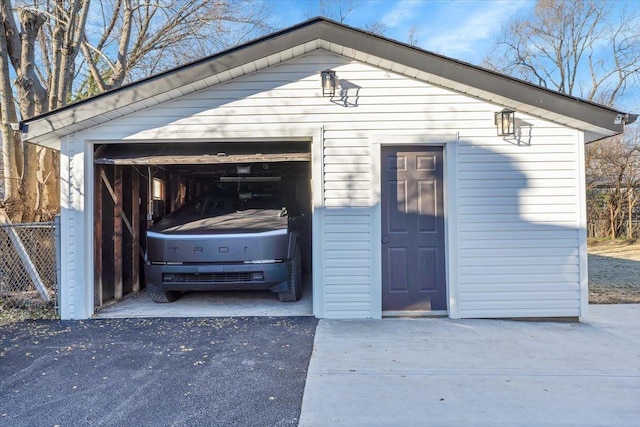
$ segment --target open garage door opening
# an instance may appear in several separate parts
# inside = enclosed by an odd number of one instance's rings
[[[96,309],[141,293],[158,305],[167,306],[184,295],[195,296],[212,292],[239,291],[250,301],[252,291],[271,291],[274,301],[295,302],[303,295],[311,296],[311,223],[312,213],[310,143],[306,142],[230,142],[226,143],[115,144],[96,145],[94,153],[95,173],[94,197],[95,237],[94,280]],[[256,293],[263,299],[266,292]]]

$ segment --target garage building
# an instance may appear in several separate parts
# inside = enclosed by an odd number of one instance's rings
[[[290,183],[300,206],[312,216],[309,240],[314,316],[321,318],[375,318],[398,315],[447,315],[452,318],[530,317],[583,317],[588,307],[584,144],[621,133],[637,117],[323,19],[317,18],[263,38],[26,121],[23,125],[24,140],[61,151],[61,205],[62,246],[60,302],[63,319],[90,318],[102,304],[142,290],[141,263],[147,225],[204,190],[219,171],[248,166],[277,169],[276,175]]]

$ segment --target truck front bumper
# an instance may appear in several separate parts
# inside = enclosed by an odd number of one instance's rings
[[[289,265],[291,261],[256,264],[201,264],[193,265],[145,264],[145,274],[147,286],[155,292],[177,291],[216,290],[262,290],[266,289],[276,292],[288,291]]]

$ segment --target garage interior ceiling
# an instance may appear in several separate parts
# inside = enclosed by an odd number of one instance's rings
[[[274,162],[303,161],[310,161],[311,157],[309,143],[299,142],[234,142],[230,143],[178,143],[148,144],[130,143],[101,145],[95,152],[94,160],[96,164],[127,165],[164,165],[187,164],[204,164]]]

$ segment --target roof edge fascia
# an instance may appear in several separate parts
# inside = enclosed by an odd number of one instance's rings
[[[314,18],[302,23],[210,56],[91,97],[24,121],[27,131],[24,138],[37,140],[41,136],[57,131],[80,121],[89,121],[94,117],[112,110],[123,104],[128,105],[160,94],[157,83],[161,81],[164,87],[183,87],[200,79],[192,76],[214,75],[314,40],[321,40],[343,46],[439,77],[525,104],[584,122],[615,134],[623,133],[625,123],[631,123],[637,119],[637,115],[630,115],[605,106],[554,91],[499,73],[357,29],[323,18]],[[87,104],[93,104],[90,112],[85,112],[86,118],[77,114]]]
[[[189,63],[110,90],[25,120],[21,123],[21,127],[27,130],[25,136],[28,141],[35,125],[37,131],[33,138],[58,130],[76,123],[111,111],[125,103],[132,104],[160,94],[164,91],[158,91],[158,82],[162,82],[163,86],[178,87],[185,86],[200,80],[202,75],[212,75],[224,72],[236,67],[282,51],[292,47],[315,39],[314,25],[322,24],[325,20],[320,18],[316,18],[283,30],[251,41],[244,44]],[[75,112],[92,103],[91,112],[85,117],[79,117]],[[196,78],[183,78],[188,74],[201,76]],[[102,101],[101,105],[96,103]]]
[[[383,58],[388,61],[396,62],[429,74],[464,84],[477,89],[511,99],[517,102],[589,123],[617,134],[624,132],[624,123],[631,124],[637,117],[597,103],[568,95],[465,62],[413,47],[407,44],[362,31],[354,30],[366,37],[353,37],[354,29],[328,20],[320,36],[324,40],[340,44],[344,40],[350,40],[349,48]],[[471,71],[475,71],[471,84],[468,74]],[[621,120],[619,124],[615,123],[616,119]]]

